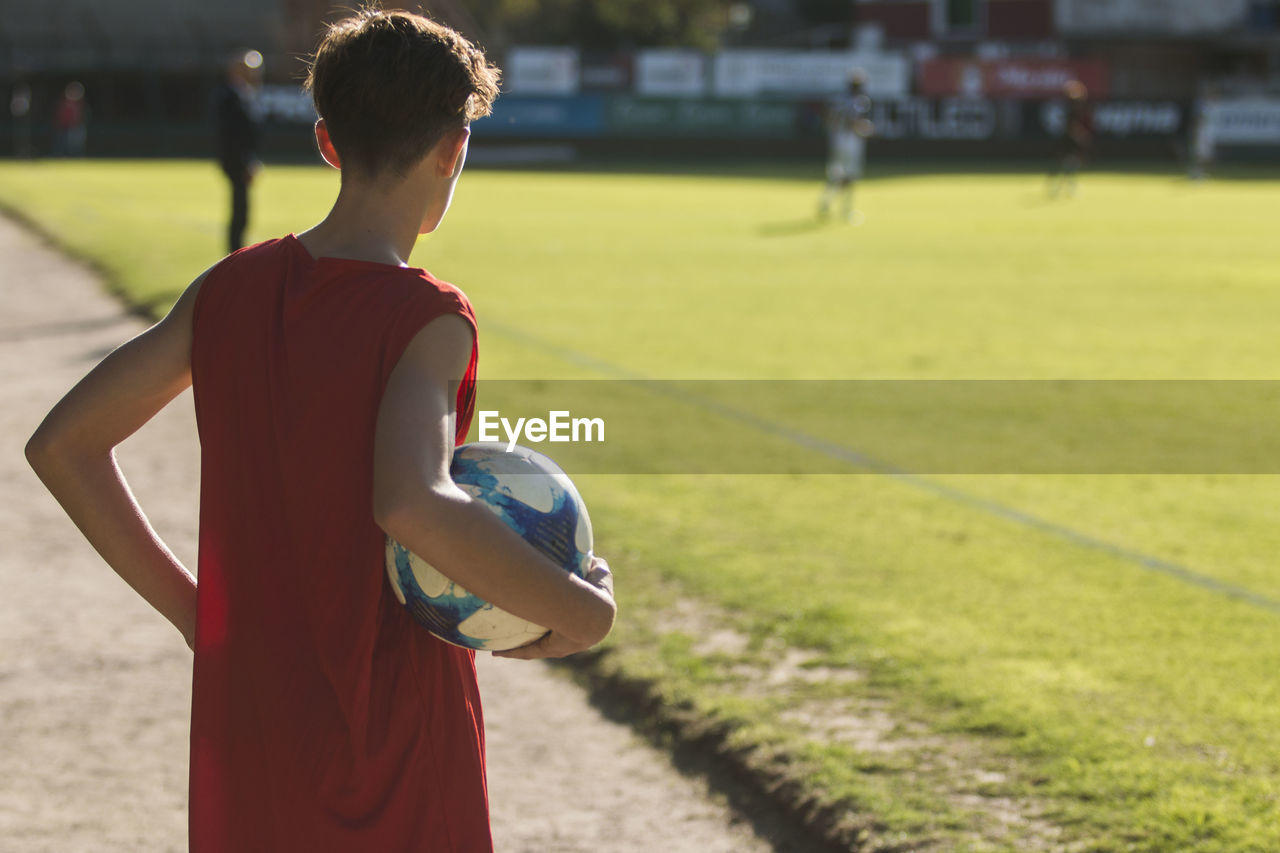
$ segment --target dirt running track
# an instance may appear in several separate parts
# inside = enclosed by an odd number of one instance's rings
[[[53,252],[29,233],[0,217],[0,849],[7,853],[140,852],[185,850],[190,654],[177,633],[147,607],[100,561],[40,487],[21,454],[24,441],[54,401],[108,351],[143,327],[107,296],[89,271]],[[708,794],[705,784],[678,774],[664,755],[642,744],[626,727],[601,719],[578,688],[541,663],[496,660],[482,654],[481,687],[485,698],[494,840],[502,853],[752,853],[771,849],[742,821]],[[154,525],[189,566],[194,566],[199,453],[189,392],[120,449],[121,463]]]

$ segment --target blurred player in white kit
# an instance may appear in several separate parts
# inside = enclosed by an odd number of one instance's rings
[[[849,76],[848,92],[830,102],[827,113],[827,125],[829,133],[829,155],[827,167],[827,181],[819,203],[819,217],[826,219],[830,214],[832,204],[837,195],[841,197],[841,215],[846,222],[857,225],[862,217],[853,207],[854,183],[863,176],[866,140],[874,134],[874,126],[869,117],[872,109],[871,98],[865,93],[866,75],[861,69],[854,69]]]
[[[1216,150],[1216,128],[1213,114],[1216,107],[1214,94],[1210,91],[1197,101],[1193,108],[1193,117],[1191,127],[1191,151],[1189,177],[1193,180],[1202,180],[1207,177],[1209,169],[1215,160]]]

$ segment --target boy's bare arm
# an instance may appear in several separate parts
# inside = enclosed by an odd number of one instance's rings
[[[431,322],[414,338],[391,375],[379,411],[375,449],[374,509],[377,522],[390,536],[472,593],[515,615],[551,629],[557,639],[550,652],[560,656],[587,649],[608,635],[616,612],[609,592],[562,570],[528,544],[493,513],[455,485],[448,472],[454,437],[455,404],[451,393],[467,367],[472,345],[471,329],[460,317],[446,315]]]
[[[514,649],[493,652],[493,656],[526,660],[548,658],[560,658],[583,650],[573,639],[553,631],[531,643]],[[605,591],[612,600],[614,596],[614,587],[610,570],[606,561],[598,557],[593,557],[591,566],[586,576],[587,582]]]
[[[150,526],[116,463],[113,449],[191,384],[190,365],[192,306],[203,274],[189,287],[165,319],[109,354],[51,410],[27,444],[26,455],[35,472],[105,561],[183,634],[190,647],[194,639],[196,581]]]

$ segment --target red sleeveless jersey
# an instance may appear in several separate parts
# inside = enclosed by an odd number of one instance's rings
[[[371,514],[375,419],[389,375],[414,335],[435,317],[456,313],[475,327],[472,309],[462,292],[418,269],[343,259],[313,259],[294,235],[235,253],[207,274],[194,304],[192,375],[202,454],[197,617],[191,738],[190,849],[215,853],[259,851],[440,851],[450,853],[491,850],[484,768],[483,728],[473,653],[444,644],[414,623],[392,592],[384,573],[384,535]],[[457,442],[465,437],[475,400],[475,348],[458,395]]]

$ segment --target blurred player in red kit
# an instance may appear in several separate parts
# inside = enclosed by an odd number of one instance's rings
[[[85,88],[79,81],[73,81],[66,86],[55,113],[55,153],[61,156],[80,157],[84,155],[87,137],[87,128],[90,110],[85,100]]]

